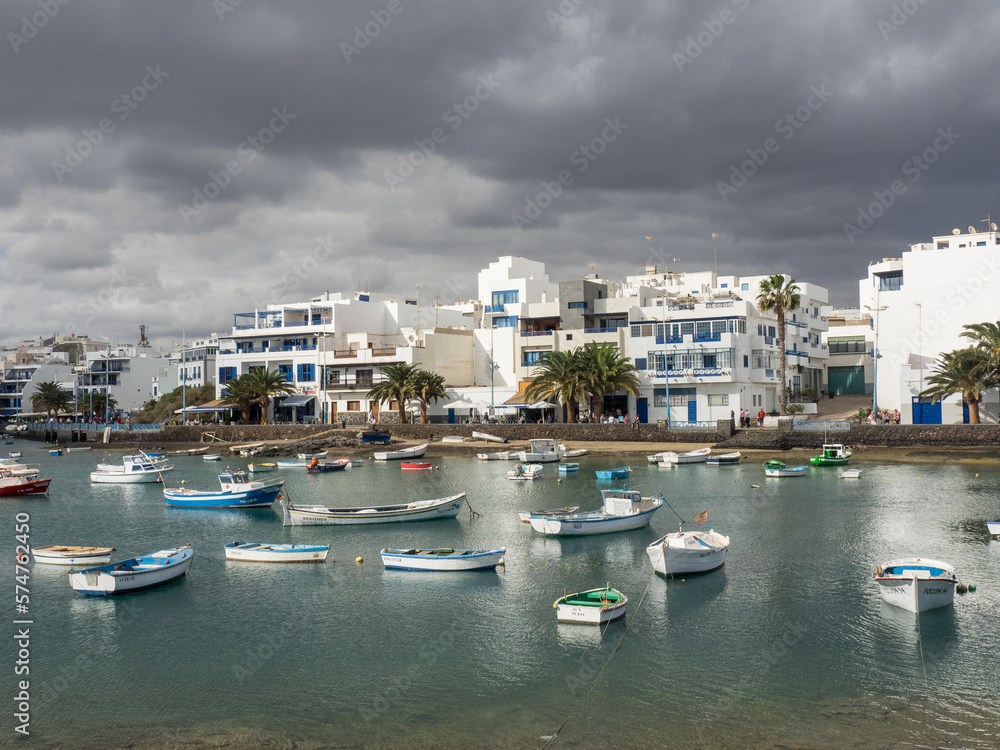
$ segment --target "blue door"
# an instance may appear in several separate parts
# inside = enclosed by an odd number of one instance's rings
[[[912,397],[912,412],[913,424],[942,424],[941,407],[941,402],[932,403],[928,400],[922,401],[917,397]]]
[[[648,404],[646,398],[639,398],[636,402],[636,414],[637,418],[640,423],[648,423]]]
[[[688,422],[692,423],[697,421],[697,415],[696,400],[690,399],[688,402]]]
[[[963,400],[963,424],[969,424],[969,406],[967,402]]]
[[[448,409],[447,422],[449,424],[455,424],[455,409]]]

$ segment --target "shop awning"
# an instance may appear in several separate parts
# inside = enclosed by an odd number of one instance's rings
[[[293,395],[286,398],[280,403],[279,407],[300,407],[305,405],[312,401],[315,397],[315,395]]]

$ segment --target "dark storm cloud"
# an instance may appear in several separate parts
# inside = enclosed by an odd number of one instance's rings
[[[985,2],[718,0],[714,2],[462,2],[274,3],[201,0],[175,3],[34,1],[4,4],[0,125],[0,263],[4,342],[69,328],[106,337],[146,322],[160,345],[186,332],[225,331],[242,308],[361,287],[451,301],[476,294],[476,272],[503,254],[545,260],[553,280],[596,271],[617,279],[652,261],[692,270],[711,267],[716,231],[720,273],[755,274],[781,271],[830,288],[833,303],[851,305],[868,263],[958,226],[976,225],[1000,204],[993,173],[1000,102],[995,81],[1000,10]],[[108,303],[80,316],[82,301],[104,289]],[[295,273],[319,246],[322,258],[311,273]],[[34,303],[42,293],[61,302],[39,309]],[[646,234],[662,249],[651,256]]]

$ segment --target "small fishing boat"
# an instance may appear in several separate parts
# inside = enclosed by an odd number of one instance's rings
[[[14,476],[27,476],[32,477],[39,475],[39,464],[23,464],[12,458],[0,458],[0,469],[6,469]]]
[[[529,439],[529,448],[528,450],[517,453],[518,460],[524,464],[537,463],[558,462],[563,456],[565,452],[565,447],[553,439],[547,438]]]
[[[247,446],[242,448],[238,450],[240,457],[251,457],[259,455],[263,452],[263,448],[261,444],[254,446]]]
[[[830,466],[847,465],[853,453],[841,444],[824,444],[822,447],[822,454],[818,456],[814,456],[810,457],[810,464],[816,466]]]
[[[508,451],[500,451],[493,453],[477,453],[477,458],[480,460],[507,460],[516,459],[516,453],[512,453]]]
[[[701,463],[705,463],[708,457],[711,452],[711,448],[708,447],[680,453],[666,452],[663,459],[660,463],[682,464]]]
[[[607,480],[616,479],[623,479],[628,477],[631,471],[631,467],[625,466],[627,467],[620,467],[608,470],[597,470],[595,473],[598,479],[603,479]]]
[[[434,520],[457,517],[466,500],[466,494],[464,492],[443,498],[390,505],[337,508],[309,505],[294,505],[284,498],[280,501],[283,511],[283,526],[331,524],[342,525]]]
[[[418,445],[393,451],[378,452],[374,453],[374,459],[378,461],[399,460],[423,457],[428,447],[428,443]]]
[[[22,452],[18,451],[14,451],[16,452],[11,452],[9,453],[9,457],[14,459],[21,458],[22,456]]]
[[[549,516],[566,515],[575,513],[579,510],[579,506],[563,506],[565,507],[555,509],[524,512],[518,512],[519,521],[526,523],[530,523],[530,516]]]
[[[580,457],[586,454],[589,451],[586,449],[578,449],[566,450],[564,445],[563,448],[563,458],[573,458]]]
[[[465,441],[465,436],[445,436],[441,438],[441,442],[448,443],[461,443]]]
[[[649,524],[653,515],[664,503],[663,497],[642,497],[638,491],[625,489],[607,489],[601,491],[603,503],[599,510],[562,514],[534,514],[528,517],[534,531],[548,535],[578,536],[610,533],[640,528]]]
[[[85,447],[67,447],[64,452],[81,452],[90,451],[93,449],[89,446]]]
[[[879,585],[880,594],[883,600],[889,604],[917,613],[930,609],[952,605],[958,577],[953,567],[941,561],[918,558],[907,558],[887,562],[875,569],[875,579]]]
[[[251,473],[266,473],[274,471],[277,465],[273,462],[256,462],[248,464],[248,471]]]
[[[24,475],[16,475],[9,469],[0,467],[0,497],[42,494],[47,494],[52,478],[38,479]]]
[[[328,454],[328,451],[323,451],[321,452],[308,454],[306,453],[301,453],[297,454],[298,460],[303,461],[309,462],[312,458],[321,459],[326,458]]]
[[[649,464],[672,463],[673,458],[678,454],[673,451],[664,451],[655,454],[647,455],[647,459]]]
[[[706,457],[706,464],[711,466],[732,465],[736,465],[740,463],[741,455],[742,454],[738,451],[729,453],[710,455]]]
[[[558,472],[563,473],[570,473],[579,471],[580,467],[580,463],[571,462],[569,463],[560,463],[558,466]]]
[[[542,464],[519,464],[507,472],[507,478],[510,480],[532,480],[541,477],[543,469]]]
[[[280,460],[276,462],[277,469],[283,469],[300,468],[305,469],[308,465],[306,461],[288,460]]]
[[[221,461],[222,457],[221,454],[206,454],[202,456],[204,461]]]
[[[715,531],[679,531],[664,536],[647,546],[646,551],[655,571],[665,576],[706,572],[716,569],[724,564],[730,538]]]
[[[851,468],[841,470],[839,477],[843,479],[856,479],[860,478],[861,473],[861,469]]]
[[[1000,540],[1000,517],[991,521],[987,521],[987,528],[990,535]]]
[[[167,584],[186,575],[193,561],[193,550],[189,545],[156,551],[148,555],[117,562],[98,567],[69,571],[70,586],[78,593],[95,596],[111,595],[132,592]]]
[[[115,483],[119,484],[150,483],[162,481],[161,473],[172,471],[173,467],[160,460],[155,460],[144,454],[126,455],[122,457],[122,464],[110,464],[98,463],[95,471],[90,473],[91,483]]]
[[[160,452],[142,451],[142,454],[152,460],[160,460],[165,459],[166,453]],[[202,450],[208,450],[206,449],[199,449]]]
[[[482,432],[472,431],[471,436],[474,439],[500,443],[506,443],[508,442],[507,438],[497,436]]]
[[[50,456],[61,456],[63,452],[61,449],[52,449],[48,452]]]
[[[615,588],[607,587],[566,595],[556,600],[553,607],[557,610],[557,622],[599,625],[624,616],[626,612],[627,597]]]
[[[795,477],[804,476],[809,467],[803,466],[787,467],[783,462],[775,460],[770,460],[763,463],[764,468],[764,472],[767,477]]]
[[[401,471],[429,471],[433,470],[433,462],[429,461],[424,462],[416,461],[401,461]]]
[[[393,549],[387,548],[380,551],[384,566],[389,569],[420,571],[459,571],[492,570],[503,563],[503,557],[506,551],[502,548],[492,549],[454,549],[450,548],[428,549]]]
[[[357,432],[357,437],[363,444],[386,444],[390,442],[391,437],[389,433],[387,432],[372,430]]]
[[[114,547],[71,546],[59,545],[47,545],[32,547],[32,555],[36,563],[59,565],[81,565],[85,564],[94,565],[109,563]]]
[[[326,561],[330,549],[329,545],[281,544],[271,544],[236,541],[225,544],[224,548],[226,560],[253,562],[282,563],[322,563]]]
[[[314,457],[306,468],[308,472],[317,473],[341,471],[351,467],[351,462],[349,458],[343,458],[327,462],[320,462],[318,458]]]
[[[201,491],[185,488],[164,488],[163,493],[168,507],[204,509],[215,509],[269,507],[277,498],[284,483],[284,479],[280,477],[272,479],[251,480],[246,472],[238,469],[230,469],[219,475],[220,491]]]

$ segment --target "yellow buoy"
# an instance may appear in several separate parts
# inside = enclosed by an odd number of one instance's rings
[[[361,556],[357,556],[359,557],[356,557],[356,563],[360,564],[361,563],[363,562],[363,558]]]

